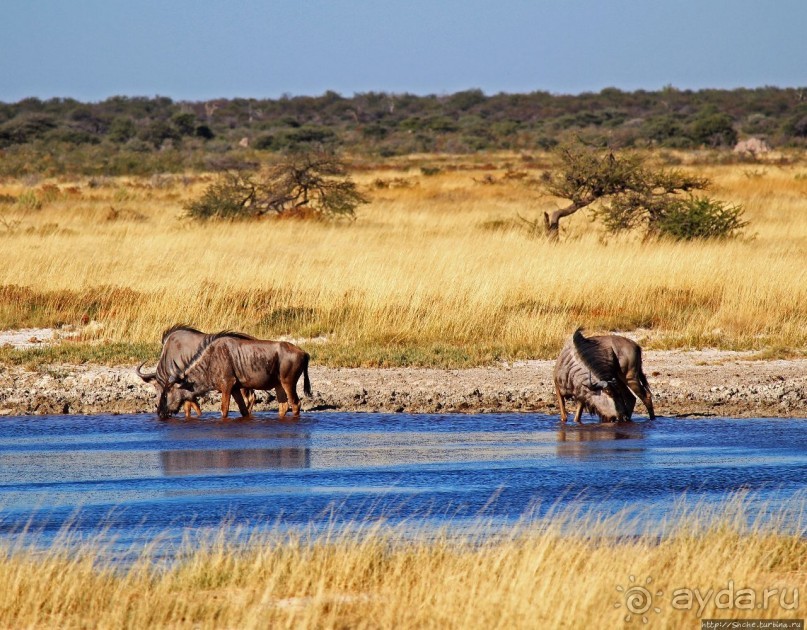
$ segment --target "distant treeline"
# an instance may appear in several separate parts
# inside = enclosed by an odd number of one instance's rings
[[[355,154],[380,157],[429,152],[467,153],[486,150],[547,150],[571,133],[590,143],[615,147],[730,148],[741,138],[758,137],[773,147],[804,147],[807,143],[807,88],[774,88],[689,91],[669,87],[662,90],[625,92],[615,88],[577,95],[555,95],[545,92],[487,95],[477,89],[439,96],[369,92],[346,97],[330,91],[320,96],[271,99],[221,99],[204,102],[177,102],[165,97],[113,97],[98,103],[84,103],[71,99],[26,99],[16,103],[0,103],[0,174],[17,175],[32,173],[141,174],[216,167],[257,151],[277,152],[311,143],[334,143]]]

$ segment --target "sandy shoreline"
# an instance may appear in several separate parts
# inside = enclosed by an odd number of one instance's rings
[[[550,414],[557,413],[551,382],[553,361],[528,361],[505,366],[453,370],[408,368],[379,369],[367,368],[329,368],[312,365],[310,373],[315,396],[303,400],[303,410],[371,411],[420,413],[529,411]],[[654,395],[657,414],[661,416],[807,417],[807,359],[754,361],[749,353],[707,350],[703,351],[645,351],[645,367]],[[54,365],[32,372],[18,367],[0,366],[0,415],[129,413],[154,412],[155,392],[135,375],[132,366],[119,367]],[[260,392],[257,411],[275,410],[277,405]],[[215,411],[218,406],[218,395],[209,395],[202,406],[205,411]],[[638,403],[636,414],[645,415],[644,407]]]

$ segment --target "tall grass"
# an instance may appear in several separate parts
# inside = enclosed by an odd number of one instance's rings
[[[479,184],[479,171],[458,169],[427,177],[412,169],[391,173],[409,184],[385,189],[372,186],[378,177],[391,179],[390,171],[366,171],[357,178],[374,197],[353,223],[274,221],[197,224],[181,218],[183,201],[202,193],[205,177],[152,186],[146,180],[118,179],[90,189],[85,182],[60,183],[63,193],[37,210],[19,210],[21,225],[0,235],[0,324],[2,328],[99,321],[103,327],[99,337],[112,342],[154,342],[163,328],[182,320],[206,329],[234,328],[267,337],[324,338],[313,350],[321,361],[343,365],[416,363],[458,365],[551,355],[578,324],[595,329],[643,330],[649,346],[664,347],[714,346],[734,349],[807,348],[807,214],[804,210],[807,182],[798,166],[748,174],[746,166],[701,168],[715,182],[714,195],[745,206],[752,239],[701,243],[643,242],[633,237],[606,240],[582,212],[569,219],[561,244],[550,243],[523,230],[517,215],[534,218],[560,201],[541,198],[521,181],[500,179],[496,185]],[[0,185],[0,194],[19,195],[27,190],[19,181]]]
[[[646,616],[650,627],[697,628],[699,618],[804,618],[807,583],[807,539],[798,507],[763,517],[740,496],[712,507],[679,512],[654,532],[630,537],[615,535],[627,526],[625,513],[611,518],[576,517],[571,511],[497,533],[450,535],[449,530],[412,535],[395,528],[368,524],[315,536],[296,533],[260,535],[245,543],[235,543],[228,529],[198,547],[188,546],[178,562],[168,566],[144,556],[126,568],[113,564],[98,546],[56,547],[44,552],[20,544],[0,547],[0,627],[198,628],[347,628],[536,628],[625,627],[642,627]],[[646,607],[628,597],[639,587],[646,588],[653,604]],[[690,607],[680,598],[682,589],[697,590],[706,601],[701,606],[694,595]],[[736,597],[739,589],[753,590],[754,608]],[[756,606],[771,589],[777,590],[764,608]],[[730,598],[716,598],[719,590],[733,588]]]

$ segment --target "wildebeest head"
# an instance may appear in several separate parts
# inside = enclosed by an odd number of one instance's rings
[[[635,404],[635,399],[626,384],[616,379],[606,381],[599,381],[592,384],[590,397],[587,404],[589,411],[598,415],[603,422],[630,421]]]
[[[164,386],[159,393],[157,409],[158,416],[162,419],[166,419],[177,413],[182,405],[187,401],[195,400],[193,389],[193,383],[188,381],[185,375],[175,363],[175,369]]]
[[[157,413],[161,419],[166,419],[178,412],[181,406],[187,401],[195,400],[192,391],[192,385],[184,382],[180,383],[177,377],[179,367],[175,362],[167,383],[159,378],[157,372],[147,373],[142,372],[143,363],[135,369],[136,373],[143,381],[152,385],[158,396]]]
[[[612,348],[596,339],[586,339],[578,328],[573,337],[573,344],[579,358],[589,371],[589,377],[586,389],[590,392],[585,401],[586,406],[590,412],[598,415],[603,422],[630,421],[635,404],[635,399],[620,368],[618,359]]]

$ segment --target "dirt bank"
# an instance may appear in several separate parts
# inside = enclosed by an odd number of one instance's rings
[[[304,400],[304,409],[313,410],[412,412],[483,412],[528,411],[552,414],[557,413],[551,382],[552,361],[530,361],[505,366],[456,370],[401,368],[397,369],[327,368],[312,365],[310,373],[314,391],[314,398]],[[655,398],[657,414],[665,416],[807,417],[807,360],[752,361],[748,353],[707,350],[703,351],[649,351],[645,353],[645,366]],[[135,375],[132,367],[73,366],[60,365],[33,372],[14,367],[0,366],[0,414],[105,413],[153,412],[155,405],[154,391]],[[263,411],[277,408],[265,393],[260,393],[257,409]],[[206,411],[217,409],[218,396],[210,395],[202,405]],[[638,403],[636,412],[644,415],[644,408]]]

